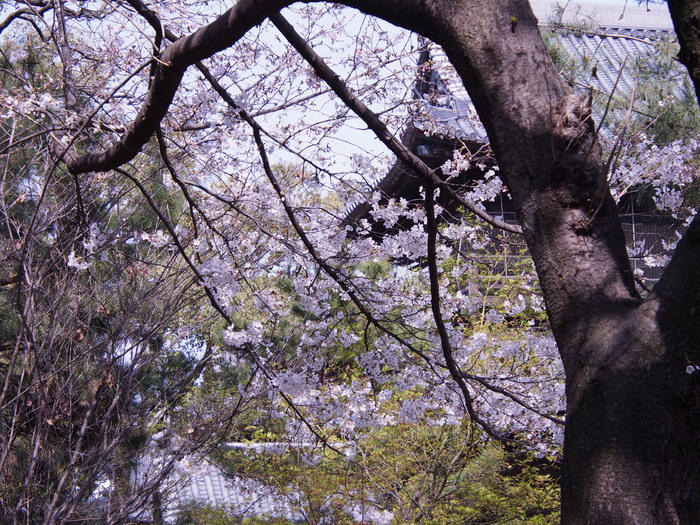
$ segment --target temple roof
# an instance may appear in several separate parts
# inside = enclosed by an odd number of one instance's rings
[[[603,4],[581,4],[574,2],[551,2],[540,0],[532,0],[531,3],[542,28],[544,37],[562,74],[575,90],[596,93],[600,99],[629,99],[640,82],[639,69],[654,56],[660,43],[675,38],[670,17],[666,6],[656,6],[648,12],[646,8]],[[463,140],[485,143],[489,141],[461,80],[440,47],[430,43],[419,59],[424,75],[431,75],[430,82],[417,80],[413,96],[426,102],[424,108],[413,116],[413,125],[426,133],[452,137]]]

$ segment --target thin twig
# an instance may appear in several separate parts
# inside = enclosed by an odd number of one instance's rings
[[[482,419],[476,412],[473,406],[473,400],[462,373],[454,359],[450,340],[441,311],[441,297],[439,285],[439,275],[437,265],[437,249],[436,245],[438,225],[435,214],[434,195],[435,188],[432,184],[428,183],[425,190],[425,205],[427,220],[427,232],[428,236],[427,247],[427,261],[429,274],[431,306],[435,323],[440,339],[443,355],[450,374],[461,390],[466,409],[472,421],[479,425],[489,436],[501,442],[508,441],[505,437],[496,432],[489,423]]]

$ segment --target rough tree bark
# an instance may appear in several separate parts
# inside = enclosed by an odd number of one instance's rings
[[[696,523],[700,516],[700,449],[698,379],[684,372],[689,362],[698,362],[698,346],[690,336],[698,324],[697,238],[698,224],[692,226],[665,275],[651,295],[644,300],[636,293],[615,206],[607,188],[606,176],[587,101],[564,86],[550,62],[526,2],[503,2],[493,12],[493,2],[486,3],[469,17],[458,17],[459,9],[443,18],[449,25],[441,30],[454,38],[442,43],[463,79],[486,126],[505,179],[513,197],[546,299],[550,320],[566,371],[567,417],[562,488],[562,522],[569,524],[629,524]]]
[[[526,0],[345,0],[345,4],[417,32],[442,45],[462,79],[487,130],[503,176],[511,192],[538,273],[552,327],[566,371],[567,415],[562,493],[562,522],[566,524],[696,524],[700,517],[700,374],[686,374],[687,364],[700,364],[700,346],[695,337],[700,324],[700,222],[694,221],[661,280],[645,300],[636,292],[615,205],[608,189],[605,169],[586,97],[575,95],[559,76],[540,37],[536,20]],[[132,159],[166,113],[185,67],[230,45],[250,28],[290,2],[282,0],[263,2],[240,0],[232,9],[210,25],[168,47],[161,57],[151,92],[132,129],[109,151],[72,159],[68,166],[74,173],[110,169]],[[697,1],[672,0],[671,5],[683,46],[682,59],[698,77],[700,10]]]

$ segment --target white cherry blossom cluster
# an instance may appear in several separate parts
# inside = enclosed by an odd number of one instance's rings
[[[693,139],[675,142],[665,145],[658,145],[649,137],[641,135],[638,140],[630,142],[610,176],[610,184],[613,195],[617,199],[631,190],[645,185],[652,189],[654,201],[658,210],[679,214],[684,203],[684,190],[696,180],[696,171],[693,166],[693,160],[698,156],[698,143]]]

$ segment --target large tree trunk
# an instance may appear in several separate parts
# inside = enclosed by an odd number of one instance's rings
[[[664,313],[659,301],[650,300],[634,310],[618,317],[616,321],[582,346],[581,351],[587,362],[581,372],[567,377],[568,412],[564,453],[564,473],[562,489],[562,522],[569,524],[694,524],[700,517],[700,428],[698,414],[698,378],[685,372],[687,363],[679,332],[685,330],[672,311]]]
[[[686,373],[687,365],[699,362],[698,344],[691,336],[698,324],[698,237],[695,224],[655,292],[643,301],[636,292],[615,205],[607,188],[607,179],[587,101],[564,85],[552,64],[539,35],[536,21],[526,1],[490,1],[486,2],[439,2],[443,27],[432,37],[442,43],[466,86],[487,129],[506,183],[511,191],[544,293],[550,319],[566,371],[567,416],[562,487],[562,524],[696,524],[700,518],[700,412],[698,408],[700,378]]]

